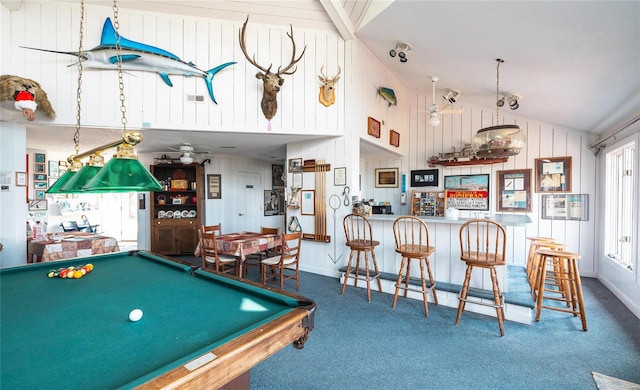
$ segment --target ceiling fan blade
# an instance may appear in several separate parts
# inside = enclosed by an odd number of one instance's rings
[[[451,104],[447,102],[448,103],[444,103],[438,106],[437,107],[437,111],[441,112],[446,109],[450,106],[451,106]]]
[[[465,111],[462,109],[447,109],[449,110],[445,110],[441,111],[441,114],[461,114]]]

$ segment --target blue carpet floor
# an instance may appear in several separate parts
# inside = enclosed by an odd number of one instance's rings
[[[429,318],[424,317],[421,300],[399,299],[395,309],[391,308],[393,295],[372,291],[372,303],[367,302],[366,289],[348,287],[343,297],[338,279],[302,272],[299,294],[314,299],[318,307],[315,319],[315,326],[303,350],[286,347],[251,370],[251,389],[489,389],[597,389],[591,372],[595,372],[640,384],[640,321],[607,289],[596,279],[582,278],[589,331],[582,332],[580,319],[566,313],[544,310],[540,322],[528,325],[505,321],[505,336],[500,338],[496,318],[464,312],[459,326],[454,326],[456,309],[429,304]],[[295,281],[286,281],[285,289],[295,292]],[[248,278],[258,280],[258,271],[251,268]]]

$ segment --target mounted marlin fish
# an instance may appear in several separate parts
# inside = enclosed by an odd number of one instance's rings
[[[199,76],[204,78],[211,100],[217,104],[212,87],[212,81],[216,73],[228,66],[235,64],[237,62],[228,62],[206,71],[199,69],[192,62],[186,63],[172,53],[149,45],[129,40],[120,36],[120,50],[122,61],[122,69],[127,70],[152,71],[157,72],[164,82],[171,87],[173,86],[168,75]],[[118,58],[116,52],[116,40],[118,36],[114,28],[110,18],[106,18],[103,28],[100,45],[82,53],[83,65],[92,68],[117,70]],[[78,56],[78,52],[70,52],[58,51],[20,46],[24,48],[48,52]]]

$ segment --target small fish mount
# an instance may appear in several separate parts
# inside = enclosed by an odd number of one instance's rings
[[[384,87],[379,87],[378,89],[378,93],[380,97],[388,103],[388,108],[392,105],[397,105],[397,99],[394,90],[390,88]]]
[[[320,71],[321,75],[318,76],[321,84],[320,89],[319,95],[319,99],[320,103],[327,107],[335,103],[335,84],[339,81],[340,77],[341,69],[338,65],[338,73],[331,78],[325,75],[324,70],[324,64]]]
[[[249,19],[248,15],[239,33],[239,37],[240,47],[244,55],[250,64],[254,65],[260,72],[256,73],[256,78],[263,80],[263,95],[261,103],[261,108],[266,119],[270,121],[275,115],[277,111],[277,94],[284,82],[283,75],[291,75],[296,72],[297,67],[294,67],[302,58],[306,50],[306,44],[300,56],[296,57],[296,45],[293,36],[293,32],[292,25],[290,25],[290,32],[286,32],[292,43],[292,56],[289,64],[283,68],[281,65],[276,73],[271,73],[272,63],[266,68],[258,64],[254,57],[252,58],[247,54],[245,37],[246,27]]]

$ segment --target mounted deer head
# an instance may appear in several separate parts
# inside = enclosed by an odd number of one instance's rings
[[[255,54],[253,58],[249,57],[246,50],[245,35],[246,28],[248,21],[248,16],[243,25],[239,35],[240,46],[242,51],[249,62],[261,71],[256,74],[256,78],[263,80],[263,95],[261,103],[262,110],[265,117],[270,120],[274,117],[277,111],[277,94],[284,82],[282,75],[292,75],[297,69],[290,70],[296,63],[300,61],[306,50],[306,44],[303,51],[297,59],[296,56],[296,45],[293,36],[293,30],[291,25],[291,32],[287,34],[291,40],[293,47],[291,61],[285,68],[279,67],[277,73],[271,73],[270,71],[272,64],[266,69],[258,64],[255,59]]]
[[[340,77],[341,69],[338,65],[338,73],[332,78],[327,77],[324,73],[324,64],[321,69],[321,76],[317,76],[322,84],[320,88],[319,101],[326,107],[327,107],[335,103],[335,85],[338,81]]]

